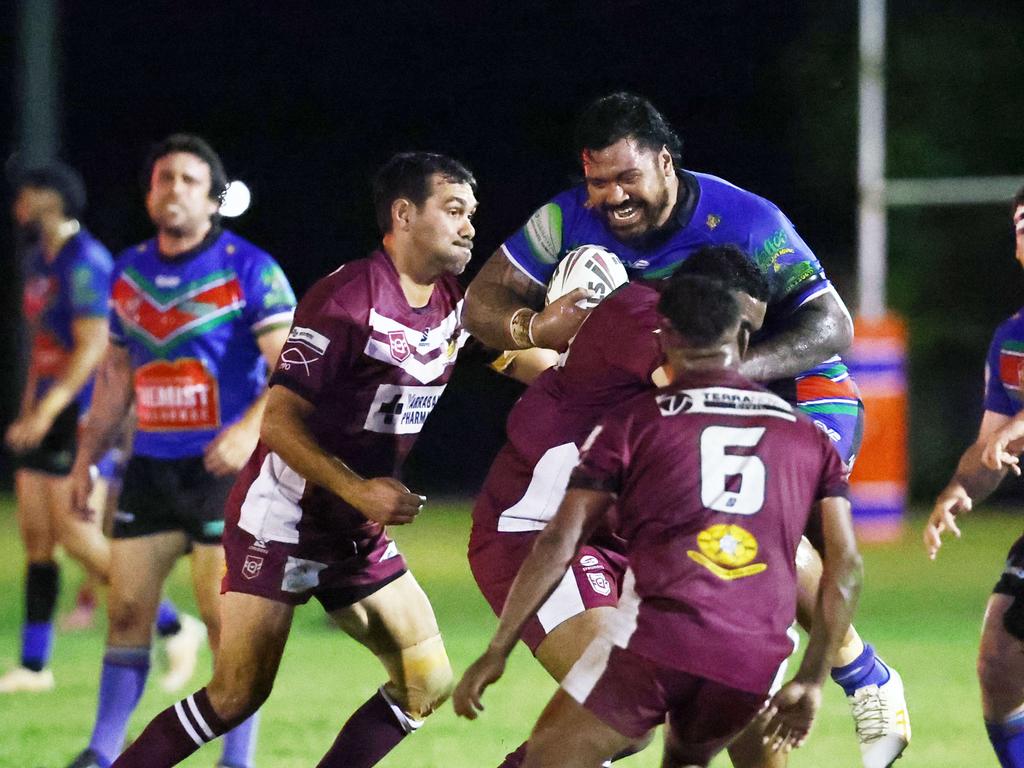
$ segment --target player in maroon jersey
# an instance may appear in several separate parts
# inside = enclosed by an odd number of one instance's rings
[[[859,591],[860,569],[846,494],[845,468],[826,437],[791,405],[737,374],[741,354],[739,306],[728,287],[705,278],[688,276],[673,280],[658,303],[664,316],[659,337],[676,377],[670,388],[643,393],[613,412],[590,434],[560,510],[545,528],[516,579],[489,649],[466,673],[454,696],[456,713],[474,719],[484,689],[499,678],[519,632],[561,580],[583,542],[604,524],[614,503],[630,562],[616,619],[573,668],[539,720],[530,741],[525,765],[593,766],[638,742],[667,717],[664,766],[705,766],[762,708],[777,667],[793,648],[786,632],[796,609],[796,548],[813,509],[819,503],[827,559],[807,652],[795,677],[773,699],[768,732],[777,750],[801,745],[816,714],[830,660],[848,627]]]
[[[296,607],[315,596],[339,626],[378,657],[390,679],[349,719],[319,766],[373,766],[450,694],[452,673],[431,606],[384,527],[413,522],[425,500],[393,478],[445,386],[466,333],[462,327],[462,290],[456,279],[471,258],[476,180],[462,164],[439,154],[407,153],[394,156],[376,175],[373,195],[384,244],[371,257],[347,264],[316,284],[300,302],[291,332],[274,373],[259,446],[235,485],[228,503],[224,541],[228,567],[223,586],[221,647],[210,684],[159,715],[115,764],[119,766],[172,766],[256,710],[269,695]]]

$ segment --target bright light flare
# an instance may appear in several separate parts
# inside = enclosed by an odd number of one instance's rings
[[[225,192],[219,212],[222,217],[232,218],[240,216],[249,208],[251,201],[251,193],[248,187],[240,180],[234,180],[229,183]]]

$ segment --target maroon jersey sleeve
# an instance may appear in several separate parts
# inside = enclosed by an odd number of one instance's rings
[[[571,475],[568,487],[605,491],[617,494],[622,490],[623,480],[628,465],[630,438],[629,434],[634,419],[627,410],[618,410],[593,429],[582,446],[579,463]]]
[[[298,304],[290,333],[280,355],[277,367],[269,384],[285,386],[313,404],[317,403],[325,390],[334,389],[351,368],[362,347],[366,332],[337,301],[330,288],[329,277],[315,285]]]

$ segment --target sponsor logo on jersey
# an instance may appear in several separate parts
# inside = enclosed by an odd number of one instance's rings
[[[581,557],[579,563],[585,568],[597,566],[600,564],[598,558],[592,555],[586,555]]]
[[[601,595],[606,596],[611,593],[611,585],[603,572],[595,573],[587,573],[587,577],[593,591]]]
[[[829,426],[820,420],[814,419],[813,421],[814,425],[827,435],[830,441],[837,443],[841,441],[842,437],[839,432]]]
[[[289,556],[285,565],[281,588],[284,592],[304,592],[319,585],[319,573],[327,567],[324,563]]]
[[[382,562],[386,560],[399,556],[397,545],[393,540],[387,546],[384,552],[379,559],[378,562]]]
[[[720,579],[729,581],[756,575],[767,569],[767,564],[753,562],[758,552],[758,543],[754,535],[738,525],[724,524],[716,524],[700,532],[697,537],[697,544],[700,551],[688,550],[686,555]]]
[[[160,288],[167,289],[177,288],[181,282],[181,278],[176,275],[157,275],[154,280],[155,285]]]
[[[365,420],[364,428],[373,432],[393,434],[414,434],[419,432],[444,390],[446,386],[408,386],[381,384],[378,388]]]
[[[684,390],[657,396],[656,401],[662,416],[669,417],[685,412],[704,414],[722,414],[752,416],[772,416],[795,422],[796,418],[791,405],[772,393],[722,387],[712,387],[704,389]]]
[[[144,431],[185,431],[217,428],[220,424],[218,388],[216,380],[200,359],[181,358],[173,361],[158,360],[139,367],[136,371],[134,384],[138,427]]]
[[[242,566],[242,574],[245,579],[252,580],[258,576],[262,568],[264,562],[264,558],[250,554],[247,554]]]
[[[709,230],[713,230],[717,228],[717,227],[721,221],[721,216],[714,214],[708,214],[706,221],[706,225]]]
[[[288,337],[288,343],[300,344],[307,347],[320,355],[324,354],[330,343],[330,339],[322,334],[312,329],[298,326],[294,326],[291,331]]]
[[[391,356],[400,363],[406,360],[411,355],[411,350],[404,331],[398,330],[396,331],[389,331],[387,335]]]
[[[561,252],[563,228],[562,211],[556,203],[548,203],[536,211],[527,222],[524,228],[524,233],[528,244],[534,256],[539,260],[545,263],[556,263]]]
[[[320,357],[307,356],[308,351],[298,346],[290,346],[283,349],[279,358],[279,368],[288,372],[294,365],[302,365],[305,375],[310,376],[310,365],[320,360]]]

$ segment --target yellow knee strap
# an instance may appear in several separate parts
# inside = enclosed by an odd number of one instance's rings
[[[414,721],[426,716],[447,699],[453,687],[453,674],[441,636],[435,636],[393,654],[380,656],[391,677],[390,684],[386,686],[386,696],[393,703],[399,705],[406,715]]]

